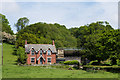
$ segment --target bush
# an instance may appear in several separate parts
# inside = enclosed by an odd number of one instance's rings
[[[117,63],[117,58],[116,57],[112,57],[111,59],[111,63],[112,65],[116,65]]]
[[[59,64],[64,64],[64,61],[60,61]]]
[[[94,62],[90,65],[100,65],[100,63],[98,62]]]
[[[10,43],[11,44],[15,44],[16,39],[16,35],[12,35],[8,33],[4,32],[2,32],[2,36],[3,42]]]
[[[74,65],[73,68],[74,69],[79,69],[79,66]]]
[[[21,47],[20,46],[17,50],[18,60],[19,63],[24,64],[26,63],[27,55],[25,53],[25,49]]]
[[[79,62],[77,60],[74,60],[70,61],[65,61],[64,64],[71,65],[77,64],[78,66]]]
[[[97,62],[99,61],[96,60],[94,61],[92,61],[86,65],[92,65],[99,64]]]
[[[108,59],[104,61],[103,60],[101,65],[104,66],[112,66],[111,61],[112,60]]]
[[[105,62],[100,65],[104,66],[111,66],[111,62],[109,61],[110,62]]]
[[[109,63],[106,63],[102,64],[102,66],[111,66],[111,64]]]
[[[118,58],[117,61],[117,65],[120,66],[120,60]]]

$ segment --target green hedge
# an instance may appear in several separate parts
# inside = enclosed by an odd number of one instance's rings
[[[118,58],[117,61],[117,65],[120,66],[120,60]]]
[[[108,66],[112,66],[110,62],[99,63],[97,60],[93,61],[92,61],[86,65],[95,65]]]
[[[71,65],[75,64],[79,64],[80,63],[76,60],[71,60],[73,61],[65,61],[64,64]]]

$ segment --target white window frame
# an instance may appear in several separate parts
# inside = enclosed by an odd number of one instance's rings
[[[34,56],[35,55],[35,51],[33,50],[31,50],[31,56],[32,54],[33,56],[32,52],[33,53],[32,51],[34,51]]]
[[[47,63],[50,63],[51,65],[52,59],[52,57],[47,57]],[[48,62],[48,58],[50,58],[51,60],[51,62]]]
[[[43,50],[40,50],[40,54],[41,56],[41,51]]]
[[[30,57],[30,61],[31,63],[35,63],[35,57]],[[34,58],[34,62],[31,62],[31,59]]]
[[[50,56],[51,54],[51,50],[48,50],[47,53],[48,56],[48,51],[50,51]]]

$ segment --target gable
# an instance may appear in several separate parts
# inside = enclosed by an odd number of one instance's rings
[[[55,45],[47,44],[27,44],[25,47],[25,52],[29,53],[29,51],[33,48],[37,53],[39,50],[43,50],[44,53],[46,53],[46,52],[49,48],[52,52],[53,53],[57,53]]]

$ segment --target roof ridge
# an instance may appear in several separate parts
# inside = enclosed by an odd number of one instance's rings
[[[53,45],[51,44],[29,44],[32,45]],[[27,45],[29,45],[28,43]]]

